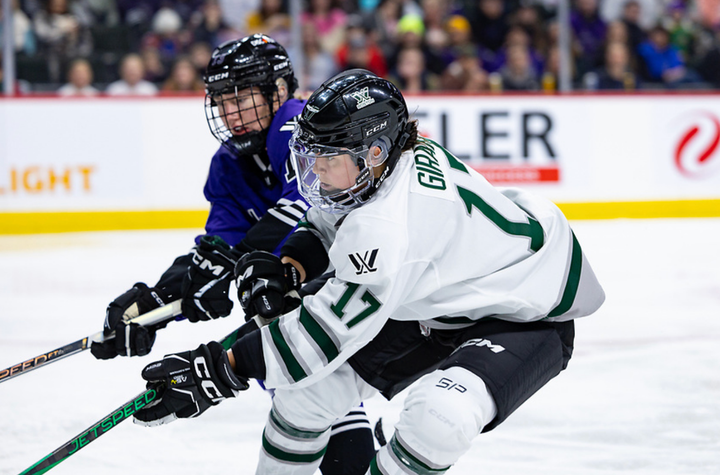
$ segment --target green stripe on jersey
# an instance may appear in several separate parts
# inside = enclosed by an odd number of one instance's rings
[[[420,475],[434,475],[444,473],[451,467],[449,466],[438,468],[433,468],[429,466],[412,454],[411,454],[409,450],[402,446],[395,436],[393,436],[390,442],[390,448],[398,459],[409,469],[414,473]]]
[[[294,438],[305,439],[314,439],[318,438],[324,434],[327,430],[319,431],[312,431],[295,428],[288,423],[277,413],[273,407],[270,412],[270,418],[271,420],[278,430],[287,435]]]
[[[288,371],[295,382],[297,382],[307,377],[307,375],[294,355],[282,334],[279,327],[279,319],[276,319],[268,326],[273,342],[279,353]]]
[[[312,453],[291,453],[273,445],[272,444],[263,431],[262,442],[263,449],[272,457],[283,462],[294,463],[303,463],[307,464],[315,461],[322,457],[325,454],[327,446],[318,452]]]
[[[339,350],[333,341],[327,333],[317,322],[314,318],[302,304],[299,318],[300,322],[319,347],[327,359],[328,363],[335,359],[339,355]]]
[[[579,285],[582,267],[582,250],[573,232],[572,235],[572,254],[570,267],[566,285],[560,302],[548,315],[548,317],[555,317],[561,315],[569,310],[573,305]]]
[[[304,215],[299,221],[297,225],[299,229],[300,228],[315,229],[317,228],[311,223],[307,220],[306,215]]]
[[[370,466],[370,474],[373,475],[384,475],[382,471],[379,469],[376,459],[377,461],[377,454],[372,460]]]

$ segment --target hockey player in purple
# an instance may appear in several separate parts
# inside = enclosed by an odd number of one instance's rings
[[[260,248],[273,253],[307,210],[307,205],[299,194],[289,156],[288,142],[292,134],[296,116],[301,112],[304,102],[293,97],[282,104],[275,113],[269,127],[265,130],[267,147],[265,153],[249,153],[241,160],[243,149],[249,148],[245,143],[254,141],[254,131],[246,132],[241,124],[237,126],[242,135],[226,137],[230,129],[224,125],[217,115],[218,107],[207,104],[207,114],[212,132],[223,144],[213,157],[204,191],[205,196],[212,206],[206,225],[207,234],[220,236],[229,244],[239,246],[244,252]]]
[[[203,195],[212,204],[205,228],[206,234],[197,237],[190,253],[178,257],[153,288],[140,282],[111,302],[107,308],[104,331],[107,338],[113,333],[119,336],[91,346],[91,352],[99,359],[149,354],[157,332],[168,323],[147,327],[127,322],[132,318],[181,298],[182,315],[192,322],[205,321],[230,315],[233,305],[228,293],[236,261],[246,253],[259,250],[276,253],[308,209],[308,205],[298,192],[288,144],[305,102],[292,96],[298,87],[290,60],[284,48],[268,36],[257,34],[221,45],[214,50],[204,76],[206,88],[205,111],[210,131],[222,143],[212,159]],[[321,471],[326,475],[364,473],[374,454],[372,435],[364,410],[359,406],[337,422]],[[285,269],[279,269],[286,281],[282,288],[267,288],[265,305],[247,307],[245,333],[263,326],[300,304],[301,282],[291,266]]]

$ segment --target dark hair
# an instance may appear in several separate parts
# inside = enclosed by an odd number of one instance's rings
[[[413,149],[418,142],[418,120],[414,119],[413,120],[409,120],[406,129],[409,134],[409,136],[405,144],[401,150],[403,152]]]

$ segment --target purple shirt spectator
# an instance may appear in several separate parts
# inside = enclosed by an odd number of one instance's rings
[[[591,69],[599,63],[603,44],[606,35],[607,25],[600,17],[598,12],[596,0],[579,0],[577,3],[577,9],[571,13],[571,26],[576,38],[582,49],[582,61],[587,68]]]

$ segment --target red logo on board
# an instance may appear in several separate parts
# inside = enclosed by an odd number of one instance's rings
[[[720,145],[720,122],[716,116],[708,112],[698,112],[692,114],[691,119],[684,122],[688,125],[681,133],[674,151],[674,163],[678,170],[684,175],[691,178],[700,178],[713,160],[718,160],[718,149]]]

